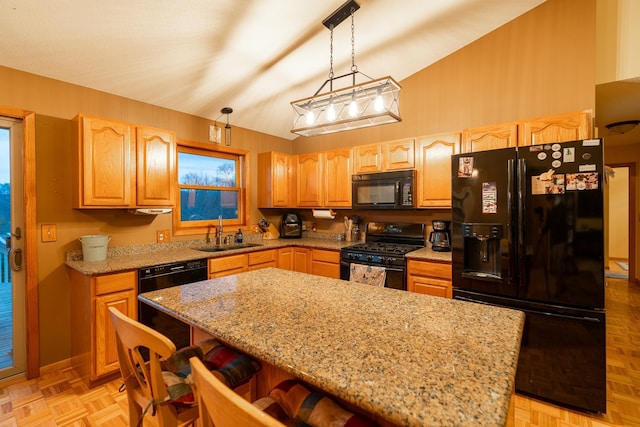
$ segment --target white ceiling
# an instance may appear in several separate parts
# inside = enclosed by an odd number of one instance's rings
[[[313,95],[328,76],[330,33],[320,22],[343,4],[345,0],[106,0],[0,0],[0,65],[60,80],[214,120],[221,120],[220,108],[233,107],[230,124],[290,139],[297,137],[289,132],[292,124],[291,101]],[[424,68],[542,3],[545,0],[357,0],[361,7],[355,14],[355,44],[357,69],[374,78],[390,75],[399,81]],[[334,30],[334,69],[336,76],[349,72],[351,64],[351,27],[348,19]]]

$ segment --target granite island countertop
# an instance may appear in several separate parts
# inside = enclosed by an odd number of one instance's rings
[[[231,255],[292,246],[301,246],[311,248],[334,250],[338,251],[342,248],[354,245],[361,242],[354,242],[338,241],[334,239],[304,237],[299,239],[281,239],[252,241],[252,243],[260,243],[260,246],[216,252],[205,252],[197,250],[198,247],[213,246],[213,244],[202,241],[189,241],[155,244],[134,245],[126,247],[109,247],[107,259],[103,261],[86,262],[82,260],[82,251],[70,251],[67,255],[66,265],[86,275],[92,275],[105,274],[171,263],[226,256]],[[428,247],[407,254],[407,258],[442,261],[451,261],[451,252],[435,252]]]
[[[282,369],[309,383],[398,425],[420,426],[429,425],[506,425],[514,381],[525,314],[518,311],[411,293],[272,268],[263,269],[141,294],[139,299],[217,337],[233,347]]]

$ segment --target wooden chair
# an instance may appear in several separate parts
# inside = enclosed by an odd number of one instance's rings
[[[286,427],[283,423],[268,415],[233,391],[211,373],[200,360],[194,357],[190,359],[192,378],[195,388],[200,416],[200,423],[204,427],[249,427]]]
[[[176,351],[175,345],[168,338],[154,330],[126,316],[111,306],[109,310],[116,334],[116,342],[121,373],[126,388],[129,410],[129,423],[130,427],[142,425],[141,419],[145,413],[152,414],[160,427],[174,427],[191,425],[198,417],[198,407],[179,408],[175,405],[161,402],[165,402],[170,398],[163,379],[160,358],[166,359],[172,356]],[[149,361],[146,363],[140,352],[141,347],[149,349]]]

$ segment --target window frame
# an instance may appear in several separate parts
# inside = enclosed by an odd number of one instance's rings
[[[194,221],[182,221],[180,217],[181,195],[181,187],[178,182],[178,153],[185,153],[236,160],[236,185],[233,189],[238,189],[238,219],[223,219],[223,227],[231,229],[247,228],[249,221],[249,201],[247,184],[249,180],[249,173],[247,165],[249,164],[249,151],[229,147],[178,139],[176,147],[176,170],[173,182],[177,195],[173,210],[173,235],[212,234],[219,223],[217,219]]]

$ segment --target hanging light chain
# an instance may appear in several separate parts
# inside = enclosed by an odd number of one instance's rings
[[[328,78],[329,76],[330,90],[332,90],[332,82],[334,77],[333,64],[333,33],[334,27],[332,24],[330,27],[330,68]]]
[[[351,10],[351,32],[352,58],[352,62],[351,71],[355,73],[357,71],[357,67],[355,63],[355,27],[354,20],[355,10],[353,7]]]

